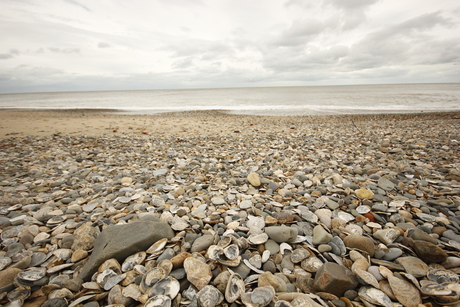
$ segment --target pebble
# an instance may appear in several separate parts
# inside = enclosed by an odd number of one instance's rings
[[[68,306],[143,305],[148,307],[165,305],[216,306],[351,306],[355,305],[406,306],[458,304],[460,195],[460,186],[454,169],[459,157],[458,141],[455,136],[460,127],[457,121],[451,121],[441,135],[433,121],[393,121],[379,117],[380,123],[358,134],[346,121],[323,123],[305,121],[291,129],[275,131],[271,127],[291,120],[285,119],[256,127],[242,124],[241,133],[215,136],[192,135],[167,137],[160,135],[126,135],[93,137],[58,134],[46,137],[13,137],[1,140],[2,150],[0,161],[4,169],[0,177],[0,304],[8,306]],[[392,125],[402,125],[407,132],[395,133]]]

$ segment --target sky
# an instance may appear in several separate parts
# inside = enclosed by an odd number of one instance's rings
[[[421,83],[443,83],[460,82],[460,1],[454,0],[193,0],[0,0],[0,93],[156,89],[291,86],[366,84]]]

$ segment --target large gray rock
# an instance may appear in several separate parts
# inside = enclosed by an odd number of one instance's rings
[[[129,256],[137,252],[146,250],[154,243],[162,238],[166,238],[170,239],[174,236],[174,232],[168,224],[152,216],[147,216],[125,225],[117,225],[104,229],[97,238],[94,245],[95,247],[90,257],[80,273],[79,277],[87,281],[102,263],[106,260],[111,258],[115,258],[121,263]]]

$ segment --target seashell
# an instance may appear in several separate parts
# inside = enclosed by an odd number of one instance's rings
[[[45,240],[50,237],[50,234],[43,232],[40,233],[33,239],[34,243],[37,243],[41,241]]]
[[[403,276],[411,282],[412,282],[412,284],[416,287],[417,287],[418,290],[421,291],[420,285],[417,279],[411,274],[403,272],[398,273]]]
[[[460,242],[458,242],[454,240],[449,240],[448,243],[450,246],[458,250],[459,252],[460,250]]]
[[[46,224],[48,225],[46,226],[53,226],[58,225],[65,221],[67,218],[67,216],[66,215],[63,215],[59,216],[55,216],[49,219]]]
[[[389,276],[388,281],[395,297],[396,297],[399,302],[405,306],[412,307],[416,307],[420,304],[422,304],[422,301],[419,290],[411,283],[393,276]]]
[[[157,264],[157,267],[163,269],[167,276],[168,275],[169,275],[173,268],[173,266],[172,262],[168,259],[165,259],[161,261]]]
[[[142,294],[139,288],[140,287],[135,284],[129,284],[127,287],[123,288],[122,293],[123,296],[131,298],[137,301]]]
[[[379,289],[379,285],[378,282],[374,276],[370,273],[361,269],[356,269],[352,272],[354,273],[366,284],[370,285],[378,289]]]
[[[437,296],[447,296],[451,294],[452,292],[450,289],[445,286],[432,281],[426,280],[421,280],[420,282],[421,288],[421,292],[426,295]]]
[[[0,271],[7,267],[8,266],[12,263],[12,259],[9,257],[0,257]]]
[[[119,275],[114,271],[111,269],[107,269],[100,273],[98,274],[96,278],[96,282],[103,288],[107,291],[114,287],[116,285],[123,280],[126,276],[126,274]]]
[[[285,255],[284,254],[286,250],[292,251],[292,246],[289,244],[284,242],[280,244],[280,251],[281,255]]]
[[[262,254],[262,258],[261,259],[262,263],[264,263],[268,261],[270,256],[270,252],[269,250],[265,250]],[[292,256],[291,257],[292,259]]]
[[[268,236],[266,233],[259,233],[261,234],[251,235],[248,238],[249,243],[254,245],[258,245],[263,244],[267,241],[269,237]]]
[[[167,238],[164,238],[159,240],[149,247],[146,252],[147,254],[151,254],[160,255],[157,253],[162,252],[163,248],[165,247],[168,240]]]
[[[234,244],[231,244],[226,247],[225,246],[223,253],[224,251],[225,256],[230,260],[234,260],[239,257],[240,251],[238,245]]]
[[[347,222],[353,221],[356,218],[353,215],[346,212],[340,211],[337,216],[341,219]]]
[[[216,244],[219,246],[223,248],[224,248],[231,244],[232,242],[232,237],[230,236],[226,236],[219,240],[220,241]]]
[[[375,305],[378,305],[386,307],[392,307],[393,305],[391,299],[383,292],[382,291],[375,288],[364,286],[359,289],[358,294],[359,298],[368,302]]]
[[[275,307],[292,307],[292,304],[285,300],[279,300],[275,303]]]
[[[159,281],[167,276],[166,272],[161,268],[155,267],[144,275],[141,282],[140,288],[142,292],[146,292],[147,289],[151,287]]]
[[[212,245],[210,246],[209,246],[207,251],[206,254],[207,258],[211,259],[209,260],[217,261],[221,259],[224,254],[224,249],[221,247],[217,245]]]
[[[458,283],[459,281],[459,277],[458,275],[454,273],[449,271],[443,270],[433,269],[435,270],[429,270],[427,274],[427,276],[429,280],[440,284],[447,283]]]
[[[298,235],[296,237],[288,241],[292,244],[296,244],[304,242],[309,240],[310,239],[306,236],[302,236]]]
[[[46,268],[40,267],[38,268],[31,268],[26,271],[20,272],[18,275],[19,278],[26,281],[36,281],[42,278],[46,275]]]
[[[358,213],[363,214],[367,213],[371,211],[371,208],[369,206],[361,205],[357,207],[356,210]]]
[[[218,305],[223,301],[224,297],[222,293],[215,287],[211,285],[207,285],[201,290],[196,294],[196,299],[198,303],[198,306],[203,307],[214,307]]]
[[[54,255],[60,259],[65,260],[67,260],[71,258],[72,254],[72,250],[70,249],[58,249],[54,251],[53,250],[53,255]]]
[[[249,259],[249,263],[253,265],[255,267],[259,269],[260,269],[262,265],[261,256],[258,254],[255,255]]]
[[[10,291],[7,295],[8,300],[11,302],[16,301],[14,300],[19,300],[23,302],[30,296],[31,292],[31,288],[27,286],[19,286],[14,289],[15,290]]]
[[[314,256],[313,256],[306,259],[301,262],[301,267],[308,272],[314,273],[315,271],[316,273],[323,264],[323,262],[318,258]]]
[[[49,274],[53,274],[66,268],[71,267],[75,264],[71,263],[67,263],[65,264],[64,264],[53,266],[47,269],[47,273]]]
[[[154,286],[148,291],[149,297],[163,295],[167,296],[173,299],[176,297],[180,290],[180,284],[174,277],[168,276],[155,283]]]
[[[126,272],[131,270],[137,265],[141,264],[146,258],[146,252],[140,251],[142,252],[139,252],[126,258],[121,267],[122,272]]]
[[[144,307],[171,307],[172,303],[172,301],[170,297],[163,295],[158,295],[160,296],[156,296],[149,298],[147,302],[145,303]]]
[[[267,305],[274,299],[275,295],[275,291],[273,287],[271,286],[263,286],[265,287],[260,287],[256,288],[253,292],[249,292],[242,295],[241,298],[243,303],[247,306],[265,306]]]
[[[98,271],[100,273],[108,269],[113,270],[116,274],[120,274],[122,273],[121,268],[121,266],[117,260],[113,258],[106,260],[103,264],[99,266]]]
[[[252,270],[257,273],[262,274],[265,272],[255,267],[246,259],[243,260],[243,261],[246,266],[247,266]]]
[[[384,277],[388,279],[390,277],[388,276],[393,276],[393,272],[386,267],[382,265],[380,265],[379,268],[379,273]]]
[[[245,284],[243,280],[239,274],[232,274],[230,277],[225,290],[225,298],[227,302],[232,303],[234,302],[244,293],[245,289]]]

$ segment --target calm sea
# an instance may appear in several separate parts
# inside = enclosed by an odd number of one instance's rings
[[[167,90],[121,91],[77,92],[34,93],[18,94],[0,94],[0,108],[47,109],[114,109],[139,114],[147,114],[176,111],[211,110],[224,110],[238,114],[275,115],[353,114],[370,113],[396,113],[446,111],[460,111],[460,83],[454,84],[414,84],[380,85],[323,86],[250,88],[198,89]]]

